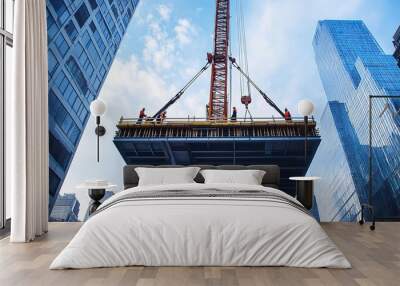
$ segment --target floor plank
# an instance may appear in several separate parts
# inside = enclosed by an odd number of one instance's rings
[[[10,244],[7,238],[0,240],[0,286],[29,285],[86,285],[125,285],[148,286],[179,286],[183,285],[204,286],[214,286],[218,285],[237,286],[295,285],[314,286],[325,285],[384,286],[399,285],[398,273],[400,273],[400,223],[396,222],[377,223],[377,228],[374,232],[370,231],[367,225],[362,226],[346,223],[321,224],[330,237],[344,253],[352,264],[353,268],[348,270],[336,269],[313,269],[278,267],[126,267],[102,269],[48,271],[49,264],[81,227],[81,223],[50,223],[49,233],[29,244]]]

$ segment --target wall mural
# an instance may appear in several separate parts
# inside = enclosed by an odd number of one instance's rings
[[[360,216],[361,204],[368,203],[369,153],[369,132],[368,127],[369,95],[387,96],[372,100],[372,200],[375,206],[376,217],[383,219],[399,219],[400,212],[400,99],[395,97],[400,95],[400,69],[392,55],[385,53],[363,21],[325,20],[336,7],[335,1],[328,1],[322,5],[316,0],[313,5],[322,12],[309,15],[302,5],[293,8],[304,17],[298,19],[290,16],[290,11],[281,8],[287,1],[268,5],[262,1],[255,1],[247,7],[245,14],[249,33],[247,42],[249,74],[277,104],[275,109],[268,106],[254,88],[249,115],[238,94],[247,95],[243,74],[233,75],[233,95],[230,108],[237,107],[237,116],[272,117],[279,121],[281,109],[287,108],[293,115],[293,123],[301,115],[296,114],[297,104],[303,98],[311,99],[316,108],[310,123],[311,135],[308,139],[308,152],[304,161],[304,146],[284,132],[273,139],[255,143],[226,141],[202,146],[198,142],[184,146],[180,143],[172,144],[129,141],[132,135],[126,136],[116,125],[138,116],[143,107],[142,115],[156,113],[206,62],[204,55],[213,49],[210,34],[214,29],[215,3],[211,0],[201,4],[183,0],[165,4],[154,0],[142,3],[137,0],[47,0],[49,90],[49,220],[54,221],[77,221],[87,219],[93,205],[86,189],[106,184],[110,187],[105,193],[104,200],[122,189],[122,168],[124,164],[278,164],[281,168],[281,189],[293,195],[296,187],[288,178],[294,175],[306,175],[322,177],[315,183],[312,213],[320,221],[356,221]],[[208,69],[181,100],[156,120],[161,124],[163,117],[204,118],[209,94],[210,74]],[[96,129],[96,118],[90,110],[90,104],[98,98],[105,103],[105,114],[101,116],[102,130]],[[231,38],[232,54],[242,50],[243,40],[233,32]],[[360,19],[360,3],[351,11],[335,17]],[[293,36],[281,38],[290,17],[293,28]],[[288,15],[277,18],[270,14],[274,9]],[[266,10],[269,16],[263,24],[254,19],[260,19]],[[286,55],[297,55],[300,51],[303,56],[290,59]],[[97,162],[96,142],[99,142],[99,162]],[[384,48],[388,50],[392,40],[388,38]],[[238,11],[232,10],[232,19],[236,19]],[[94,191],[89,195],[95,199],[98,194]],[[234,153],[234,158],[220,154]],[[297,129],[301,138],[302,125]]]

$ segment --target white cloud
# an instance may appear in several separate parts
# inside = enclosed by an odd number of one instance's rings
[[[155,70],[160,72],[171,71],[173,67],[175,67],[179,60],[181,55],[182,48],[191,42],[192,36],[196,33],[196,29],[189,19],[185,18],[179,19],[176,25],[172,30],[169,25],[165,25],[161,20],[155,17],[148,17],[147,21],[149,32],[144,37],[144,42],[143,57],[147,64],[151,64]],[[156,9],[160,9],[160,7],[165,7],[161,9],[163,12],[167,6],[160,5]]]
[[[192,37],[195,33],[195,30],[192,24],[189,20],[185,18],[180,18],[182,19],[179,19],[177,24],[174,29],[175,31],[177,41],[182,45],[186,45],[192,42]]]
[[[111,113],[119,113],[125,115],[135,115],[143,104],[148,106],[156,100],[165,97],[168,92],[168,89],[164,80],[152,69],[142,65],[135,56],[132,55],[128,61],[123,61],[119,59],[116,59],[108,76],[106,84],[104,86],[100,95],[102,99],[112,101],[111,106],[112,106]]]
[[[176,50],[174,38],[169,36],[166,30],[165,26],[160,25],[160,23],[155,20],[150,20],[149,27],[150,33],[144,37],[145,44],[144,42],[143,56],[147,63],[153,65],[155,69],[161,71],[170,69],[173,65]]]
[[[158,6],[157,10],[161,18],[165,21],[169,21],[172,11],[171,7],[163,4],[162,4]]]
[[[146,21],[149,22],[153,20],[154,19],[154,15],[151,13],[146,16]]]

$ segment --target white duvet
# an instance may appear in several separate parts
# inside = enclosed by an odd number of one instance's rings
[[[68,245],[51,264],[50,269],[106,267],[135,265],[156,266],[280,266],[350,268],[350,264],[341,252],[330,239],[314,218],[290,205],[252,198],[171,198],[124,201],[112,205],[119,198],[133,192],[176,190],[203,190],[209,188],[215,188],[221,190],[263,190],[284,196],[297,203],[297,201],[279,190],[252,185],[224,184],[182,184],[176,185],[138,187],[123,191],[110,198],[99,207],[104,209],[92,217],[86,222]]]

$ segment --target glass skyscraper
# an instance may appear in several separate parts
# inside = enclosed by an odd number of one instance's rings
[[[328,102],[320,121],[321,143],[307,173],[317,175],[323,178],[315,183],[315,194],[321,221],[353,221],[360,213],[360,203],[367,203],[369,168],[368,161],[369,131],[368,116],[370,95],[400,96],[400,69],[392,55],[386,55],[362,21],[342,21],[326,20],[318,23],[313,42],[316,62]],[[373,181],[372,198],[378,218],[400,218],[400,99],[391,97],[372,100],[372,143]]]
[[[394,57],[397,59],[399,67],[400,67],[400,26],[399,26],[394,36],[393,37],[393,41],[395,48]]]
[[[131,19],[139,0],[47,0],[48,55],[49,95],[49,176],[49,214],[56,201],[58,194],[71,162],[88,119],[90,102],[97,97]]]
[[[77,199],[75,194],[65,194],[58,196],[50,216],[50,221],[65,222],[77,222],[79,221],[78,217],[80,209],[80,204],[78,200]]]

